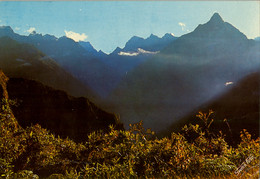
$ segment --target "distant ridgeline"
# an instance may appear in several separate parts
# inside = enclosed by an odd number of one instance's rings
[[[10,26],[0,26],[0,37],[8,37],[17,42],[29,44],[40,51],[47,56],[42,55],[40,59],[47,61],[51,59],[57,63],[94,91],[99,95],[103,97],[107,96],[117,85],[127,72],[139,64],[159,51],[177,38],[170,34],[165,34],[162,38],[152,35],[145,39],[134,36],[128,41],[123,49],[118,48],[108,55],[101,51],[97,52],[89,42],[76,42],[69,38],[64,36],[59,38],[48,34],[44,35],[33,32],[27,36],[20,35],[14,32]],[[73,91],[73,95],[76,94],[84,94],[80,91]]]
[[[145,128],[150,128],[157,132],[163,131],[171,125],[170,132],[175,131],[179,123],[184,124],[186,117],[201,109],[206,110],[212,109],[215,113],[217,121],[227,118],[231,128],[237,132],[243,127],[253,129],[251,132],[255,135],[259,134],[258,124],[259,90],[256,86],[255,75],[260,70],[260,40],[249,39],[233,25],[223,20],[219,14],[215,13],[208,22],[199,25],[192,31],[177,38],[171,34],[165,34],[162,38],[152,35],[146,39],[134,36],[126,44],[124,48],[118,48],[108,55],[101,51],[97,52],[89,42],[76,42],[66,37],[57,38],[50,35],[42,35],[34,32],[27,36],[17,34],[8,26],[0,26],[0,67],[10,79],[6,88],[11,99],[18,99],[18,107],[13,107],[14,113],[23,126],[33,123],[38,123],[60,135],[78,138],[92,130],[106,129],[109,124],[114,124],[120,126],[114,115],[106,113],[89,101],[93,101],[105,110],[120,114],[120,120],[127,126],[132,123],[136,123],[142,120]],[[241,83],[244,78],[246,82],[252,81],[252,83]],[[83,96],[88,98],[75,98],[71,96],[79,97]],[[239,85],[245,86],[240,90]],[[238,89],[232,89],[237,85]],[[252,89],[257,92],[252,93]]]
[[[8,79],[2,71],[0,71],[1,97],[9,98],[17,101],[15,105],[11,107],[15,116],[22,127],[30,126],[32,124],[40,124],[41,126],[62,137],[68,137],[78,142],[86,140],[87,136],[90,132],[101,130],[105,132],[109,129],[109,125],[113,125],[117,129],[123,129],[123,125],[118,120],[115,115],[105,112],[87,99],[82,97],[79,98],[73,97],[62,91],[51,88],[33,80],[31,80],[20,78],[12,78]]]
[[[235,85],[246,76],[260,70],[260,43],[254,40],[248,38],[236,28],[229,23],[224,21],[218,13],[215,13],[208,22],[198,25],[195,30],[178,38],[152,57],[129,72],[109,97],[110,101],[114,104],[117,111],[122,114],[120,119],[124,122],[136,122],[143,120],[145,128],[151,128],[157,132],[161,131],[172,125],[192,111],[200,106],[230,90],[230,87]],[[232,114],[231,110],[226,113]],[[233,110],[230,106],[228,109]],[[246,101],[242,97],[241,100]]]

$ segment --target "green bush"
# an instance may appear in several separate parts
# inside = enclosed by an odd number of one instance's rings
[[[98,132],[94,132],[88,136],[88,140],[84,143],[76,143],[69,139],[62,139],[58,136],[54,136],[50,132],[38,125],[31,126],[24,129],[20,126],[10,110],[10,101],[4,99],[1,104],[0,119],[0,173],[3,178],[35,178],[39,177],[60,178],[120,178],[124,177],[131,178],[150,178],[173,177],[177,178],[222,177],[236,178],[242,176],[257,178],[259,177],[258,166],[259,168],[259,139],[256,140],[252,139],[250,134],[245,130],[241,132],[241,143],[235,148],[231,147],[225,142],[224,137],[221,132],[217,135],[211,133],[210,126],[215,121],[211,118],[212,110],[207,114],[199,113],[198,117],[204,121],[204,125],[189,125],[184,126],[182,132],[177,134],[173,132],[170,138],[166,138],[158,139],[150,129],[145,130],[142,126],[142,122],[131,125],[129,130],[123,131],[115,130],[111,125],[109,133]]]

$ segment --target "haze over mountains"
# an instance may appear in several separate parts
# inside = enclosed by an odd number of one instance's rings
[[[145,126],[157,131],[163,130],[202,105],[213,100],[232,89],[230,87],[249,74],[259,71],[260,67],[260,44],[258,40],[250,40],[236,28],[223,20],[219,14],[215,13],[208,22],[199,25],[194,31],[177,38],[172,34],[166,34],[161,38],[152,34],[146,39],[135,36],[130,39],[122,49],[118,47],[110,54],[106,54],[101,51],[97,51],[89,42],[76,42],[66,37],[57,38],[50,35],[43,35],[33,32],[28,37],[17,34],[8,26],[0,27],[0,67],[8,76],[13,77],[39,81],[56,89],[63,90],[74,96],[83,96],[88,97],[107,111],[119,114],[121,121],[126,125],[143,120]]]
[[[20,43],[8,37],[2,37],[0,40],[0,68],[10,77],[16,77],[37,80],[45,84],[57,89],[64,90],[71,94],[75,96],[88,96],[92,98],[96,95],[91,89],[75,78],[69,73],[59,66],[54,60],[47,56],[32,45]]]
[[[104,62],[110,65],[111,66],[115,66],[123,61],[126,64],[122,64],[123,66],[123,70],[121,65],[121,71],[126,70],[130,70],[141,62],[143,62],[146,58],[151,56],[152,55],[156,54],[170,43],[174,41],[174,40],[178,38],[176,37],[171,34],[167,33],[161,38],[152,34],[147,38],[146,39],[139,37],[135,36],[130,39],[126,44],[124,48],[122,49],[118,47],[110,54],[109,54],[108,58],[104,59]]]
[[[112,53],[108,55],[101,51],[97,52],[89,42],[76,42],[71,39],[64,36],[59,38],[48,34],[44,35],[33,32],[28,36],[23,36],[15,33],[10,26],[2,26],[0,29],[0,37],[7,36],[19,42],[31,44],[58,63],[62,67],[84,83],[84,84],[88,86],[102,97],[106,97],[111,92],[126,73],[145,59],[156,53],[149,53],[149,50],[157,51],[161,49],[176,38],[170,34],[166,34],[162,38],[152,35],[149,38],[145,39],[138,37],[133,37],[126,43],[126,47],[122,49],[118,48]],[[139,48],[139,54],[135,56],[118,55],[123,53],[127,54],[129,49],[133,53],[138,51]]]
[[[39,124],[55,134],[65,138],[68,137],[77,141],[82,141],[86,139],[85,137],[91,132],[99,130],[107,131],[109,129],[109,125],[113,125],[119,129],[123,129],[122,124],[117,120],[116,116],[103,110],[98,107],[88,99],[83,97],[77,98],[72,96],[88,96],[91,98],[97,97],[94,92],[73,76],[62,68],[52,59],[44,54],[33,46],[32,45],[20,43],[8,37],[0,37],[0,68],[10,78],[7,83],[7,86],[0,86],[0,89],[5,88],[7,91],[10,99],[17,101],[16,105],[12,107],[12,109],[16,118],[23,127],[29,126],[32,124]]]
[[[210,109],[214,109],[213,117],[214,119],[213,125],[209,128],[217,134],[220,130],[226,135],[226,139],[229,143],[234,144],[233,141],[239,141],[240,131],[246,128],[248,132],[252,134],[254,138],[259,137],[259,121],[260,113],[259,109],[260,89],[260,71],[250,74],[240,80],[236,83],[228,87],[228,91],[216,98],[202,105],[195,109],[189,114],[184,117],[180,120],[169,127],[162,136],[164,136],[166,132],[168,136],[174,131],[179,133],[181,129],[185,124],[197,124],[197,123],[201,124],[204,122],[196,117],[198,111],[202,111],[207,113]],[[225,118],[227,122],[224,121]]]
[[[53,36],[49,35],[44,35],[38,34],[34,32],[27,36],[22,36],[13,32],[13,30],[9,27],[2,27],[0,30],[0,36],[7,36],[19,42],[24,43],[32,44],[41,51],[54,60],[62,67],[69,72],[75,77],[82,81],[85,85],[90,87],[94,85],[92,83],[95,79],[88,81],[88,76],[92,75],[94,79],[96,77],[92,74],[97,74],[97,70],[102,64],[102,62],[96,59],[91,53],[87,51],[78,43],[69,38],[65,37],[57,38]],[[103,66],[105,69],[105,64]],[[96,89],[92,90],[93,91]]]
[[[209,22],[199,26],[192,32],[182,36],[177,39],[150,59],[141,64],[129,73],[110,97],[111,103],[114,103],[114,108],[120,111],[122,120],[126,122],[143,120],[146,127],[150,127],[154,129],[161,130],[181,117],[196,107],[213,98],[227,90],[225,83],[230,81],[237,82],[240,78],[249,73],[259,70],[260,65],[259,58],[259,43],[252,40],[247,39],[246,36],[230,24],[223,21],[219,14],[215,13],[212,17]]]

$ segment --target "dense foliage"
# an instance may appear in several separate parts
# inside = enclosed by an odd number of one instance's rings
[[[259,166],[259,139],[256,140],[252,139],[250,134],[245,130],[241,132],[241,143],[235,148],[231,147],[225,142],[224,137],[220,131],[218,136],[210,133],[210,126],[214,121],[210,118],[212,111],[207,114],[199,113],[198,117],[204,122],[204,126],[194,125],[184,126],[182,132],[177,134],[173,132],[170,138],[157,139],[154,133],[149,129],[145,130],[142,126],[142,122],[130,126],[130,130],[124,131],[115,130],[112,125],[109,133],[95,132],[88,136],[88,140],[84,143],[76,143],[69,139],[62,139],[49,133],[47,130],[38,125],[31,126],[24,129],[20,126],[10,110],[10,101],[6,99],[2,100],[0,118],[0,173],[3,178],[39,178],[43,178],[47,177],[52,178],[89,178],[93,177],[108,178],[120,178],[124,177],[131,178],[142,178],[167,177],[182,178],[219,177],[228,178],[247,177],[258,178],[259,174],[258,170]]]

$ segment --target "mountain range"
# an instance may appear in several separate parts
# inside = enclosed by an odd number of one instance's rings
[[[132,69],[136,66],[144,62],[147,58],[152,56],[156,54],[161,50],[171,43],[178,38],[176,37],[171,34],[167,33],[161,38],[152,34],[147,38],[146,39],[139,37],[135,36],[130,39],[125,45],[125,47],[121,49],[122,48],[117,47],[112,53],[107,56],[107,58],[103,59],[104,63],[105,63],[112,67],[116,68],[120,67],[120,70],[125,73],[126,72]]]
[[[260,64],[259,58],[260,56],[259,45],[256,41],[247,39],[247,37],[232,25],[223,21],[219,14],[215,13],[207,23],[199,25],[193,32],[184,35],[175,40],[155,55],[129,72],[110,96],[110,104],[107,106],[110,111],[118,111],[121,115],[121,120],[126,123],[143,120],[145,127],[149,127],[159,131],[175,122],[193,109],[225,92],[228,88],[225,84],[228,82],[236,82],[248,74],[259,70]]]
[[[67,71],[94,91],[101,97],[105,97],[115,88],[127,71],[131,69],[140,63],[146,58],[152,55],[154,53],[146,53],[146,50],[159,50],[167,45],[167,44],[177,37],[167,34],[161,38],[153,35],[146,39],[138,37],[133,37],[126,43],[126,47],[120,51],[124,52],[126,50],[132,50],[136,51],[142,48],[144,49],[139,57],[127,57],[120,55],[117,53],[112,53],[108,55],[101,51],[98,52],[89,42],[76,42],[71,39],[64,36],[59,38],[48,34],[44,35],[33,32],[28,36],[20,35],[14,32],[10,26],[2,26],[0,29],[0,37],[7,36],[21,43],[25,43],[33,45],[38,49],[51,58]]]
[[[131,51],[135,51],[139,48],[140,48],[146,51],[150,51],[154,52],[159,51],[165,47],[174,40],[178,38],[173,35],[174,34],[167,33],[161,38],[160,38],[157,36],[153,34],[152,34],[147,38],[146,39],[139,37],[135,36],[130,39],[122,50],[124,52]]]
[[[101,66],[104,70],[105,73],[107,67],[90,52],[86,50],[78,43],[71,39],[64,36],[57,39],[55,36],[37,34],[36,32],[32,32],[29,36],[24,36],[14,33],[10,26],[4,26],[0,28],[0,37],[7,36],[21,43],[25,43],[30,44],[45,54],[50,58],[51,58],[64,69],[91,89],[92,92],[96,91],[94,87],[96,81],[99,81],[99,76],[93,75],[98,73]],[[106,76],[102,75],[101,79]],[[89,78],[91,75],[91,81]]]
[[[24,36],[14,33],[11,27],[5,26],[0,28],[0,66],[6,74],[12,78],[28,80],[35,80],[53,88],[66,91],[68,95],[62,94],[65,99],[69,98],[70,107],[74,109],[74,105],[79,107],[77,101],[83,106],[87,106],[87,99],[81,100],[72,96],[78,97],[83,96],[93,101],[106,110],[118,114],[121,121],[126,125],[143,120],[144,126],[160,132],[169,126],[173,126],[183,118],[204,104],[214,103],[220,99],[223,94],[232,93],[232,86],[248,75],[259,72],[260,66],[260,44],[257,39],[251,40],[231,24],[223,20],[219,14],[215,13],[208,22],[199,25],[191,32],[180,37],[176,37],[169,33],[160,38],[152,34],[147,39],[135,36],[126,43],[124,48],[117,48],[110,54],[98,51],[88,42],[76,42],[66,37],[57,38],[51,35],[43,35],[33,32],[28,36]],[[60,111],[67,114],[67,105]],[[33,81],[25,81],[33,86],[37,89]],[[59,105],[67,100],[61,99],[61,103],[53,103]],[[61,92],[50,92],[58,96]],[[28,100],[28,107],[33,102]],[[68,116],[77,115],[73,113]],[[84,115],[80,112],[79,116]],[[45,109],[47,107],[39,106]],[[46,99],[50,100],[46,95]]]
[[[57,89],[63,90],[75,96],[87,96],[91,98],[95,98],[96,94],[88,87],[78,80],[65,70],[52,59],[48,56],[43,53],[33,46],[28,44],[20,43],[8,37],[0,37],[0,67],[8,77],[16,77],[30,79],[39,81],[46,85],[50,86]]]
[[[9,96],[10,99],[17,101],[16,105],[12,106],[13,113],[20,124],[24,127],[36,124],[39,124],[57,135],[65,138],[68,137],[78,142],[84,141],[86,140],[85,136],[91,132],[102,130],[105,132],[109,130],[109,125],[113,125],[119,129],[123,129],[123,125],[119,121],[116,116],[101,109],[88,99],[80,96],[89,96],[93,98],[97,96],[82,83],[62,68],[54,61],[33,46],[32,45],[20,43],[8,37],[0,37],[0,65],[1,97],[5,96]],[[8,81],[5,73],[10,78]],[[78,97],[74,97],[70,95],[79,96]],[[68,95],[66,92],[72,94]]]

